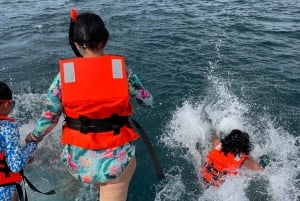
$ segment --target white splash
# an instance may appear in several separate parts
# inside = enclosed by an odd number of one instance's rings
[[[221,139],[233,129],[240,129],[249,133],[254,149],[251,153],[254,159],[261,162],[265,161],[266,165],[265,170],[261,172],[254,172],[241,168],[240,176],[228,179],[219,189],[211,187],[199,194],[199,200],[214,201],[244,201],[262,199],[266,199],[274,201],[296,201],[300,198],[299,182],[300,166],[299,151],[299,137],[292,136],[279,126],[275,127],[277,123],[275,118],[272,120],[268,114],[259,114],[255,116],[249,110],[247,104],[240,101],[238,97],[231,93],[225,85],[216,78],[211,78],[213,81],[212,89],[213,93],[207,95],[204,100],[194,104],[187,101],[175,110],[172,117],[167,125],[161,140],[166,146],[172,149],[187,149],[188,153],[178,157],[184,158],[194,165],[196,174],[202,165],[206,155],[210,149],[210,134],[214,129]],[[200,150],[196,148],[196,143],[200,144]],[[186,190],[189,187],[185,186]]]

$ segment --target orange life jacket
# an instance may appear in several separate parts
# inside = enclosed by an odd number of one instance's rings
[[[247,154],[243,154],[240,156],[234,156],[231,152],[226,155],[222,152],[222,146],[220,142],[207,156],[207,161],[203,167],[202,170],[202,175],[205,181],[210,184],[215,186],[218,187],[224,182],[224,177],[222,176],[229,175],[233,175],[237,174],[238,168],[242,165],[243,161],[247,158]]]
[[[0,153],[0,186],[12,185],[13,184],[18,183],[22,181],[22,177],[21,173],[15,173],[11,171],[7,164],[4,153]],[[14,121],[14,119],[6,116],[0,116],[0,120],[5,120]]]
[[[6,162],[5,156],[4,154],[0,154],[0,186],[12,185],[13,184],[18,183],[22,181],[22,177],[21,173],[15,173],[10,170]]]
[[[69,144],[88,149],[105,149],[120,146],[132,141],[136,140],[139,136],[131,127],[128,122],[128,116],[132,114],[133,110],[130,102],[124,57],[120,56],[106,55],[104,56],[89,58],[77,58],[60,60],[60,67],[61,83],[63,111],[66,116],[66,121],[63,127],[61,142],[64,144]]]

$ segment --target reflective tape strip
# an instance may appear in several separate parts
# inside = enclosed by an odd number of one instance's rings
[[[64,76],[64,82],[67,83],[75,82],[75,76],[74,63],[72,62],[68,62],[70,63],[65,63],[63,64]]]
[[[112,59],[112,70],[113,78],[116,79],[121,79],[123,78],[123,74],[122,63],[120,59]]]

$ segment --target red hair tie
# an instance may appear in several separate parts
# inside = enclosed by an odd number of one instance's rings
[[[71,10],[71,20],[74,22],[78,21],[77,20],[77,12],[73,7]]]

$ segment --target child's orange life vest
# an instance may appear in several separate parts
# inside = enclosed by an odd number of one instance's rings
[[[4,153],[0,153],[0,186],[12,185],[13,184],[18,183],[22,181],[22,177],[21,173],[15,173],[10,170],[8,166],[6,160],[5,155]],[[5,120],[14,121],[14,119],[4,116],[0,116],[0,120]]]
[[[69,144],[88,149],[105,149],[120,146],[135,140],[140,136],[129,126],[128,120],[128,116],[132,114],[133,110],[130,101],[124,57],[111,55],[90,58],[77,58],[60,60],[60,69],[63,111],[66,116],[66,121],[63,127],[61,142],[64,144]]]
[[[224,182],[224,178],[222,178],[223,176],[228,175],[233,175],[237,174],[238,169],[242,164],[247,157],[246,153],[241,155],[242,156],[234,156],[231,152],[226,155],[222,152],[222,146],[220,142],[207,156],[207,161],[203,167],[202,170],[202,175],[204,179],[206,182],[215,186],[218,187]]]

